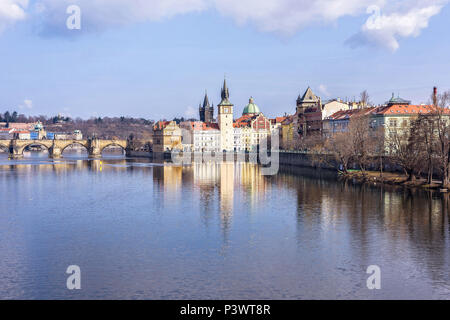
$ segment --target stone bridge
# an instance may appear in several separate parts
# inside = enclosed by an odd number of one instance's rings
[[[68,147],[74,145],[80,145],[86,148],[86,149],[90,158],[100,158],[104,149],[111,146],[116,146],[120,147],[128,153],[128,140],[102,140],[93,138],[95,139],[81,140],[20,140],[16,139],[10,140],[0,140],[0,148],[6,149],[9,153],[9,157],[13,159],[18,159],[23,157],[23,151],[30,146],[42,146],[48,149],[49,155],[52,158],[60,158],[64,150]]]

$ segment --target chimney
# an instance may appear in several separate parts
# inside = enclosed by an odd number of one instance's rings
[[[437,106],[437,87],[434,87],[433,90],[433,105],[436,106]]]

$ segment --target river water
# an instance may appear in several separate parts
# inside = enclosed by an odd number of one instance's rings
[[[49,160],[46,155],[28,155],[23,160],[11,161],[0,153],[0,299],[291,299],[450,299],[450,234],[448,200],[439,195],[426,192],[362,185],[339,181],[333,173],[296,168],[281,168],[277,176],[263,177],[258,167],[247,163],[195,164],[183,167],[140,159],[127,159],[113,155],[101,160],[87,160],[83,155],[73,154],[57,161]],[[78,265],[81,270],[81,290],[67,290],[68,265]],[[370,265],[380,266],[381,274],[381,290],[368,290],[366,283],[369,276],[366,271]]]

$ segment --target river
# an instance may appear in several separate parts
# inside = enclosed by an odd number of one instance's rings
[[[146,159],[126,159],[119,155],[110,155],[101,160],[87,160],[84,155],[72,154],[55,161],[48,159],[46,154],[27,154],[23,160],[11,161],[2,153],[0,159],[0,299],[424,299],[450,299],[450,234],[448,200],[437,194],[420,191],[355,184],[338,180],[334,173],[287,167],[274,176],[261,176],[259,167],[246,163],[209,163],[178,166],[167,163],[154,163]],[[81,270],[81,290],[67,290],[66,284],[68,265],[78,265]],[[366,272],[369,265],[379,266],[381,273],[381,290],[369,290],[365,282],[369,276]]]

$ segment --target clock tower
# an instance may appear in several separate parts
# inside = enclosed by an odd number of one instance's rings
[[[233,137],[233,104],[229,100],[229,91],[225,80],[222,88],[221,95],[222,100],[218,107],[218,123],[221,134],[221,150],[232,151],[234,150],[233,145],[234,144]]]

